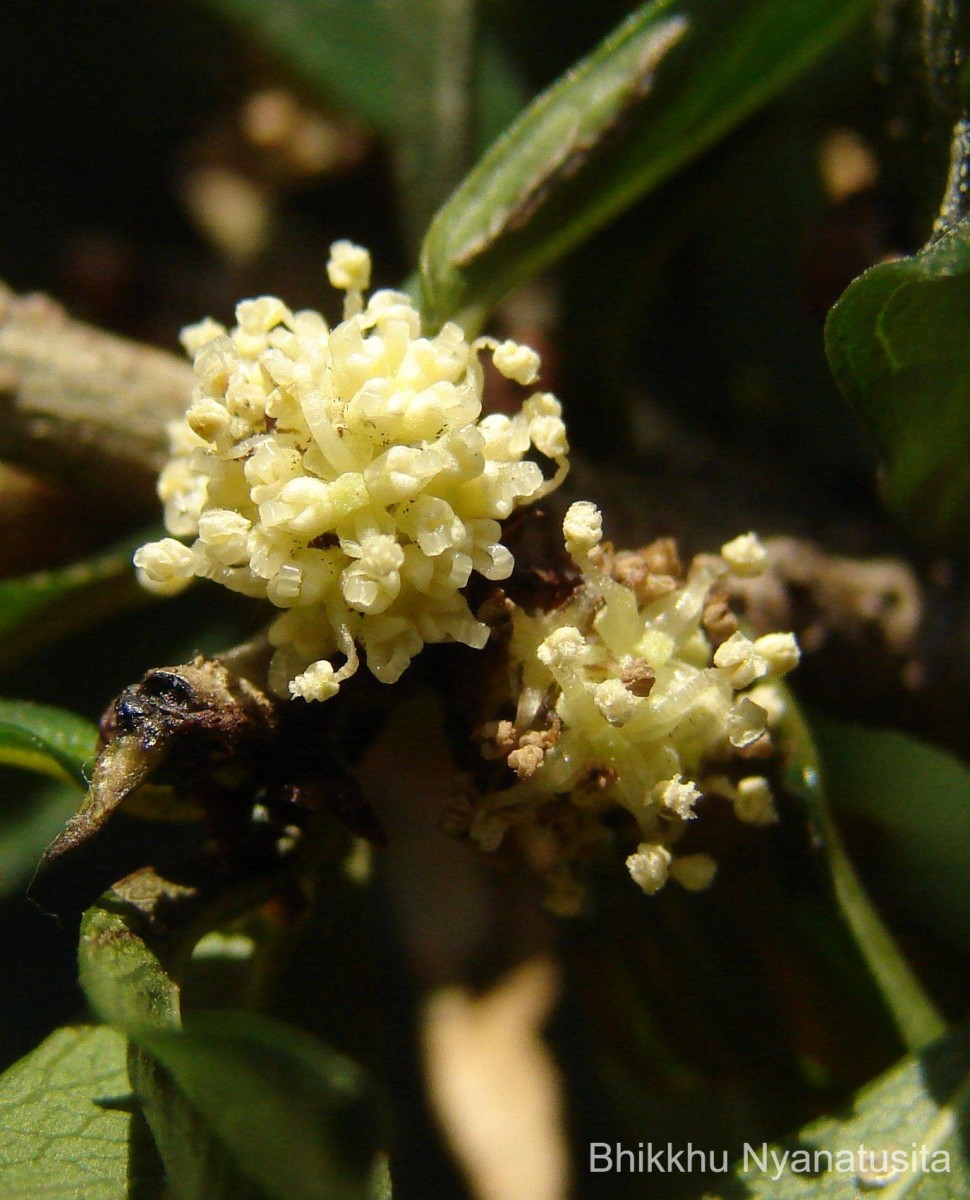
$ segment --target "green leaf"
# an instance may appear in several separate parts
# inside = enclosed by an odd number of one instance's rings
[[[151,531],[125,540],[104,553],[73,565],[0,582],[0,668],[5,669],[40,647],[78,630],[95,621],[150,601],[150,595],[138,586],[131,562],[133,551],[151,536]]]
[[[828,315],[826,345],[830,364],[840,387],[871,436],[884,463],[882,490],[885,502],[921,542],[933,548],[966,555],[970,518],[970,344],[964,333],[970,323],[970,221],[965,221],[914,256],[875,266],[852,283]]]
[[[761,1160],[742,1163],[733,1181],[718,1192],[722,1200],[743,1196],[755,1200],[858,1200],[866,1168],[880,1167],[882,1151],[900,1153],[896,1165],[890,1157],[887,1185],[877,1192],[881,1200],[948,1200],[970,1194],[970,1174],[966,1146],[970,1100],[970,1038],[965,1030],[952,1034],[902,1062],[857,1094],[848,1113],[818,1120],[776,1147],[752,1147]],[[876,1155],[859,1172],[859,1147]],[[817,1172],[812,1155],[816,1150],[831,1154],[832,1170],[824,1153]]]
[[[24,883],[35,870],[46,847],[60,831],[78,807],[78,788],[84,788],[93,762],[98,736],[97,729],[89,722],[69,711],[22,701],[0,699],[0,766],[24,769],[51,777],[53,783],[23,787],[13,774],[0,776],[0,847],[0,895],[7,894]]]
[[[96,751],[98,732],[94,725],[72,712],[24,701],[0,699],[0,764],[14,766],[72,782],[83,788],[87,786],[87,777]]]
[[[827,790],[819,757],[810,732],[797,707],[791,702],[779,731],[786,758],[786,782],[791,791],[803,799],[815,828],[841,911],[869,967],[907,1047],[916,1051],[938,1037],[946,1030],[946,1023],[936,1010],[873,905],[849,857],[829,811]]]
[[[247,1178],[253,1179],[266,1195],[282,1200],[327,1200],[367,1196],[367,1177],[374,1151],[366,1108],[366,1090],[360,1070],[308,1033],[251,1012],[209,1012],[186,1018],[184,1031],[174,1034],[141,1035],[139,1041],[168,1071],[175,1083]]]
[[[84,917],[80,950],[81,980],[95,1011],[134,1040],[142,1053],[133,1058],[133,1082],[157,1140],[175,1195],[209,1199],[220,1194],[211,1179],[232,1176],[271,1200],[366,1200],[375,1147],[370,1115],[371,1101],[361,1070],[306,1032],[250,1012],[211,1012],[186,1016],[180,1028],[178,988],[142,934],[149,928],[146,915],[111,893]],[[191,1137],[183,1136],[194,1114],[199,1123]]]
[[[101,901],[86,912],[82,922],[79,949],[80,980],[92,1008],[103,1020],[133,1037],[144,1032],[152,1033],[162,1029],[178,1029],[180,1023],[177,985],[170,979],[157,954],[147,946],[143,933],[148,928],[149,916],[115,892],[109,892]],[[149,903],[155,903],[155,896],[150,894]]]
[[[390,61],[397,75],[399,102],[396,160],[401,207],[409,249],[416,256],[428,224],[439,206],[471,164],[474,90],[468,83],[474,78],[477,24],[475,0],[400,0],[387,6],[394,51]]]
[[[860,821],[876,832],[874,853],[881,873],[902,896],[942,933],[970,945],[970,769],[947,752],[900,732],[867,730],[813,717],[812,725],[821,755],[834,814]]]
[[[61,1028],[0,1078],[0,1194],[7,1200],[51,1200],[82,1195],[84,1200],[155,1200],[163,1195],[159,1166],[139,1118],[130,1112],[125,1038],[109,1028],[84,1026]]]
[[[213,1139],[205,1121],[185,1099],[172,1079],[156,1059],[135,1044],[129,1047],[128,1067],[131,1082],[151,1131],[164,1168],[168,1193],[173,1200],[269,1200],[266,1194],[251,1180],[243,1176],[222,1145]]]
[[[425,313],[432,324],[459,316],[469,326],[480,322],[484,313],[508,290],[553,262],[713,143],[758,108],[847,31],[869,6],[868,0],[792,0],[781,6],[771,0],[657,0],[638,9],[586,58],[535,100],[464,181],[435,218],[422,249],[421,284]]]
[[[27,883],[36,870],[46,848],[57,835],[77,809],[78,793],[74,784],[57,783],[45,780],[38,786],[18,787],[16,795],[0,794],[0,896],[8,895]]]
[[[135,1040],[129,1055],[130,1081],[155,1140],[173,1200],[267,1200],[251,1179],[243,1177],[224,1146],[214,1137],[204,1115],[189,1104],[172,1077],[143,1045],[143,1039],[161,1038],[167,1030],[180,1036],[179,991],[155,952],[146,944],[153,906],[159,902],[179,903],[178,888],[168,897],[156,879],[147,875],[144,884],[132,884],[136,901],[127,901],[114,891],[86,913],[82,923],[79,956],[81,982],[94,1011],[120,1032]]]
[[[271,6],[260,0],[208,0],[209,4],[233,22],[255,34],[264,48],[274,52],[323,97],[360,117],[396,142],[407,136],[410,119],[406,102],[425,85],[423,77],[404,78],[403,67],[414,62],[411,43],[419,45],[426,31],[403,0],[276,0]],[[507,59],[494,38],[484,38],[476,79],[479,147],[487,146],[515,115],[526,99]],[[401,46],[399,38],[409,35],[409,45]]]

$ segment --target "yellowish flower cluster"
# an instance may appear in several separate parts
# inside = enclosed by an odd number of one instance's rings
[[[483,337],[469,343],[458,325],[447,323],[435,337],[422,336],[419,314],[406,294],[378,290],[364,303],[372,265],[365,249],[340,241],[332,249],[327,273],[333,286],[346,292],[343,321],[331,329],[317,312],[292,312],[276,297],[241,302],[232,332],[209,320],[186,330],[182,341],[193,357],[198,383],[185,419],[171,427],[171,458],[158,481],[170,538],[142,547],[134,557],[142,584],[160,593],[175,593],[195,577],[207,577],[243,594],[267,598],[285,611],[270,627],[272,690],[310,700],[328,699],[358,667],[357,646],[363,647],[369,669],[383,682],[395,682],[424,644],[454,640],[481,648],[490,630],[473,616],[461,591],[474,570],[493,581],[507,578],[514,565],[498,524],[517,506],[543,497],[566,476],[568,447],[558,401],[549,394],[533,392],[516,415],[481,415],[484,372],[478,356],[488,350],[499,373],[527,388],[536,382],[540,358],[528,347]],[[551,464],[548,475],[529,456],[534,450]],[[338,669],[331,660],[338,653],[347,659]]]
[[[705,791],[729,798],[739,819],[762,825],[776,820],[768,780],[753,774],[732,782],[724,775],[705,774],[763,738],[781,699],[773,683],[799,662],[799,650],[792,633],[776,633],[751,640],[738,630],[718,582],[729,573],[752,576],[765,567],[765,554],[755,535],[746,534],[723,546],[721,555],[697,556],[684,575],[674,545],[665,538],[639,553],[617,553],[602,541],[601,515],[594,504],[580,501],[569,508],[563,526],[566,549],[583,576],[579,588],[565,605],[546,614],[512,613],[511,691],[518,696],[515,718],[487,726],[483,753],[488,757],[504,756],[518,778],[511,787],[484,798],[471,817],[470,834],[486,848],[495,848],[514,825],[521,840],[542,825],[542,813],[564,796],[582,815],[573,822],[580,842],[602,836],[597,814],[619,803],[635,817],[643,840],[626,862],[633,879],[648,894],[660,889],[670,875],[692,891],[706,887],[714,877],[715,862],[702,853],[675,857],[672,850]],[[556,875],[556,868],[546,873],[553,885],[552,902],[565,910],[576,898],[567,872]]]

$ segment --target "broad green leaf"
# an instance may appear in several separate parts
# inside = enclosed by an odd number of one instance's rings
[[[826,348],[837,382],[872,438],[885,466],[881,484],[885,503],[924,545],[964,555],[970,542],[970,403],[970,340],[964,334],[970,323],[970,221],[965,220],[915,256],[877,265],[855,280],[830,312],[826,329]]]
[[[157,1139],[175,1195],[216,1196],[205,1159],[217,1152],[219,1175],[225,1177],[225,1164],[260,1194],[278,1200],[366,1199],[374,1148],[369,1096],[361,1070],[310,1034],[250,1012],[216,1012],[188,1015],[180,1023],[178,990],[156,953],[143,938],[141,924],[148,920],[134,905],[111,893],[84,916],[80,951],[81,981],[96,1012],[135,1041],[141,1053],[133,1061],[133,1082]],[[178,1133],[187,1124],[186,1102],[200,1123],[188,1146],[179,1143]],[[202,1191],[198,1181],[209,1177],[208,1192]]]
[[[18,767],[72,782],[83,788],[87,786],[87,776],[93,763],[99,732],[90,722],[69,711],[23,701],[0,699],[0,764]]]
[[[163,1193],[159,1165],[139,1118],[130,1111],[130,1091],[126,1067],[126,1041],[122,1035],[105,1027],[62,1027],[0,1078],[0,1194],[7,1200],[60,1200],[71,1196],[90,1200],[158,1200]]]
[[[902,895],[944,934],[970,944],[970,770],[951,754],[900,732],[875,731],[813,718],[812,725],[822,759],[833,810],[837,815],[860,820],[878,833],[874,853],[881,870],[894,892]]]
[[[786,758],[786,781],[791,791],[803,799],[816,830],[840,908],[908,1048],[918,1050],[941,1035],[946,1030],[946,1024],[929,999],[873,905],[848,855],[830,813],[825,777],[809,730],[796,706],[790,702],[780,732]]]
[[[889,1158],[882,1188],[871,1192],[882,1200],[949,1200],[970,1194],[970,1176],[966,1140],[970,1119],[970,1040],[965,1030],[953,1033],[903,1061],[858,1094],[847,1112],[815,1121],[796,1136],[772,1147],[752,1146],[731,1182],[717,1189],[721,1200],[744,1197],[754,1200],[854,1200],[880,1186],[878,1182],[867,1183],[882,1164],[882,1152],[898,1153],[898,1159]],[[860,1162],[860,1147],[874,1156]],[[814,1151],[823,1152],[815,1169]]]
[[[151,535],[142,534],[119,543],[104,553],[70,566],[0,581],[0,666],[4,669],[45,644],[83,628],[91,622],[148,602],[150,596],[137,585],[131,562],[132,553]]]
[[[260,0],[208,0],[209,5],[256,36],[264,49],[274,52],[326,100],[337,103],[395,141],[407,136],[410,118],[406,106],[426,86],[423,77],[402,78],[404,67],[415,68],[414,46],[420,46],[427,30],[413,15],[406,0],[276,0],[271,6]],[[476,74],[478,148],[488,145],[518,112],[526,98],[504,53],[493,38],[485,37]],[[401,38],[409,38],[409,44],[401,46]]]
[[[790,0],[782,6],[770,0],[658,0],[639,9],[528,108],[457,189],[434,220],[422,249],[421,285],[425,314],[433,324],[458,316],[471,326],[509,289],[551,263],[704,150],[759,107],[847,31],[869,7],[869,0]]]

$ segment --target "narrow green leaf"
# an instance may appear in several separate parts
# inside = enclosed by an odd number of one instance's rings
[[[72,782],[83,788],[87,786],[87,776],[93,763],[98,737],[96,726],[70,711],[23,701],[0,699],[0,764],[13,766]]]
[[[884,464],[882,490],[885,503],[924,545],[962,555],[967,554],[970,514],[970,340],[964,334],[970,323],[970,221],[966,220],[915,256],[877,265],[855,280],[830,312],[826,329],[826,350],[837,382],[872,438]]]
[[[393,1188],[388,1161],[386,1155],[380,1154],[375,1162],[369,1184],[369,1200],[393,1200]]]
[[[550,264],[714,142],[759,107],[847,31],[869,6],[869,0],[791,0],[783,6],[768,0],[657,0],[638,9],[588,56],[537,99],[481,160],[435,218],[422,249],[421,282],[426,317],[434,324],[459,315],[471,326],[509,289]]]
[[[151,536],[148,532],[124,540],[103,553],[73,565],[0,582],[0,668],[5,669],[45,644],[83,628],[91,622],[148,602],[150,595],[137,585],[131,562],[133,551]]]
[[[732,1181],[718,1190],[721,1200],[746,1197],[750,1200],[856,1200],[871,1189],[883,1200],[949,1200],[970,1194],[970,1170],[966,1142],[970,1112],[970,1038],[965,1030],[953,1033],[902,1062],[857,1094],[848,1113],[818,1120],[775,1147],[752,1147]],[[879,1172],[884,1151],[888,1154],[885,1173]]]
[[[70,1196],[88,1200],[161,1200],[163,1181],[147,1135],[140,1132],[140,1119],[131,1112],[124,1036],[108,1028],[86,1026],[61,1028],[0,1078],[0,1194],[7,1200],[59,1200]]]
[[[780,733],[786,753],[786,780],[790,789],[804,800],[819,837],[839,906],[907,1047],[917,1050],[939,1037],[946,1029],[946,1023],[934,1007],[873,905],[846,851],[840,835],[830,815],[826,787],[817,751],[808,728],[795,705],[790,704]]]
[[[877,832],[875,852],[881,870],[892,886],[944,935],[970,943],[970,769],[949,753],[900,732],[869,730],[812,717],[813,729],[823,762],[831,804],[836,815],[862,821]]]

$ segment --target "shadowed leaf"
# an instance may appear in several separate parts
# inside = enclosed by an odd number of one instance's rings
[[[278,0],[269,6],[256,0],[208,0],[209,5],[232,21],[258,35],[261,45],[273,50],[323,98],[336,103],[393,139],[399,139],[409,129],[408,92],[420,92],[427,82],[419,74],[404,78],[402,67],[415,64],[413,45],[401,45],[402,37],[419,46],[428,32],[422,23],[407,20],[409,6],[399,0]],[[521,85],[500,46],[490,37],[485,38],[475,84],[479,148],[486,146],[508,123],[526,100]]]
[[[6,668],[42,646],[76,631],[93,622],[151,601],[151,596],[137,585],[131,559],[134,550],[147,539],[147,535],[139,535],[119,543],[104,553],[70,566],[37,573],[0,582],[0,666]]]
[[[6,781],[6,794],[0,797],[0,894],[7,894],[26,881],[35,870],[45,848],[77,809],[79,788],[86,788],[86,777],[92,771],[98,735],[97,729],[89,722],[69,711],[22,701],[0,699],[0,766],[28,770],[53,780],[25,788]]]
[[[282,1200],[326,1200],[333,1197],[365,1200],[375,1146],[369,1093],[361,1070],[308,1033],[250,1012],[213,1012],[187,1016],[180,1028],[178,989],[141,934],[155,912],[164,913],[165,891],[153,899],[147,890],[138,906],[112,894],[85,915],[80,956],[82,984],[99,1015],[131,1036],[141,1052],[133,1061],[133,1080],[169,1171],[189,1172],[196,1179],[206,1173],[199,1159],[217,1151],[241,1178],[256,1186],[257,1194]],[[185,1120],[185,1101],[199,1120],[194,1154],[183,1144],[172,1146],[173,1133]]]
[[[875,859],[887,880],[942,934],[970,945],[970,770],[953,755],[898,731],[872,730],[812,718],[835,814],[860,821],[876,832]]]
[[[721,1200],[852,1200],[870,1192],[884,1200],[951,1200],[970,1192],[970,1171],[966,1143],[970,1110],[970,1040],[965,1030],[953,1033],[903,1061],[858,1094],[844,1112],[815,1121],[797,1135],[773,1147],[753,1147],[754,1154],[737,1167],[734,1179],[717,1190]],[[886,1172],[879,1171],[883,1151],[899,1155],[888,1159]],[[860,1147],[873,1156],[868,1159],[859,1156]],[[817,1163],[812,1155],[823,1152]]]
[[[885,503],[923,545],[966,556],[970,523],[970,344],[965,332],[970,325],[970,221],[966,220],[915,256],[874,266],[851,284],[828,316],[825,345],[836,380],[876,445],[885,467],[881,485]]]
[[[819,840],[840,909],[870,969],[903,1040],[910,1049],[918,1050],[945,1032],[946,1024],[926,994],[872,903],[848,855],[830,813],[826,784],[818,754],[809,729],[794,703],[789,703],[779,734],[786,758],[786,781],[790,790],[803,799]]]
[[[73,784],[42,780],[32,787],[23,788],[18,780],[16,795],[9,792],[0,799],[0,896],[8,895],[28,882],[36,870],[45,849],[57,835],[77,809],[78,792]]]

